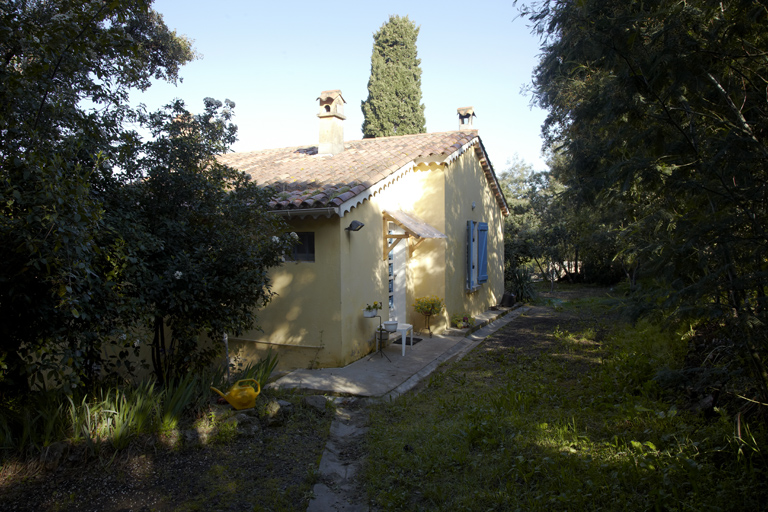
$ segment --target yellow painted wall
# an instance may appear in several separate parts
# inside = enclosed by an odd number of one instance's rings
[[[342,334],[342,363],[347,364],[356,360],[371,352],[375,349],[374,333],[379,324],[379,318],[363,318],[363,310],[366,305],[377,301],[383,304],[383,309],[378,312],[384,322],[388,319],[388,263],[382,259],[383,250],[382,246],[383,228],[381,208],[377,201],[366,201],[343,216],[339,231],[342,280],[343,311],[341,328]],[[366,225],[356,233],[344,230],[354,219],[362,222]]]
[[[374,196],[371,201],[378,211],[399,210],[413,214],[437,230],[444,232],[445,225],[444,206],[444,174],[442,165],[420,165],[404,174],[395,182]],[[445,296],[445,280],[443,276],[445,267],[445,251],[446,241],[442,239],[428,239],[419,245],[412,254],[408,251],[406,266],[406,322],[412,324],[418,330],[425,327],[424,317],[413,310],[412,305],[416,298],[427,295]],[[388,265],[384,262],[384,291],[388,291]],[[431,326],[440,328],[442,319],[431,319]],[[384,228],[380,218],[381,232],[383,237]],[[400,244],[412,243],[404,240]],[[380,260],[384,251],[380,249]]]
[[[230,351],[250,361],[262,357],[270,346],[279,353],[279,368],[284,369],[313,366],[334,366],[343,361],[341,340],[342,334],[340,240],[338,235],[340,223],[339,218],[320,219],[288,220],[290,229],[297,232],[310,231],[315,233],[315,262],[286,262],[281,266],[270,271],[272,289],[276,294],[268,305],[258,312],[258,324],[264,332],[254,329],[237,338],[230,337]]]
[[[384,320],[388,319],[387,294],[388,289],[387,264],[382,259],[382,217],[377,205],[367,200],[341,218],[289,220],[292,231],[313,231],[315,235],[315,262],[288,262],[270,272],[275,297],[258,315],[263,332],[254,330],[236,339],[230,338],[232,353],[246,360],[255,360],[262,357],[270,347],[279,353],[279,369],[285,370],[310,367],[336,367],[343,366],[368,354],[375,348],[374,330],[379,324],[377,319],[364,319],[362,311],[366,305],[377,301],[385,304],[380,313]],[[366,225],[356,233],[345,229],[355,219]]]
[[[435,295],[444,299],[446,294],[446,282],[444,276],[447,267],[446,248],[448,243],[447,239],[428,239],[421,244],[409,258],[407,267],[409,283],[408,289],[409,321],[417,330],[426,329],[426,324],[424,316],[414,311],[412,305],[417,298],[431,295]],[[415,177],[417,182],[413,185],[423,191],[423,195],[414,205],[413,213],[430,225],[447,235],[445,201],[445,174],[444,167],[440,165],[420,166],[416,168]],[[439,332],[446,327],[446,318],[444,312],[441,316],[430,318],[430,329],[434,332]]]
[[[503,236],[503,215],[489,186],[480,163],[476,157],[474,149],[470,149],[449,165],[446,171],[445,202],[446,206],[447,232],[449,243],[447,249],[446,287],[449,292],[446,298],[446,307],[448,315],[464,312],[474,315],[478,314],[499,303],[504,291],[503,266],[504,251]],[[476,291],[469,293],[466,290],[466,226],[469,220],[488,223],[488,280]],[[474,201],[475,209],[471,208]]]

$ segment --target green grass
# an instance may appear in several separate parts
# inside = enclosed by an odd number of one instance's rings
[[[370,500],[381,510],[762,510],[766,509],[766,432],[756,425],[739,439],[734,437],[734,421],[721,410],[717,418],[706,420],[664,400],[653,379],[657,369],[680,363],[686,348],[680,337],[643,322],[631,328],[609,315],[599,299],[585,301],[568,301],[557,305],[557,313],[577,314],[582,320],[575,328],[561,325],[535,335],[554,341],[542,352],[532,353],[523,347],[477,350],[444,372],[436,374],[418,395],[407,395],[372,410],[365,478]]]

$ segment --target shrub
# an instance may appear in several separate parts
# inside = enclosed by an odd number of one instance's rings
[[[416,312],[428,316],[439,314],[442,310],[444,306],[443,299],[436,296],[424,296],[426,297],[417,298],[413,306]]]
[[[417,298],[413,305],[415,311],[425,316],[427,327],[431,337],[431,329],[429,323],[429,318],[433,315],[439,314],[444,309],[444,302],[442,298],[432,295],[433,296],[428,296]]]
[[[534,288],[531,270],[527,268],[518,267],[507,272],[506,275],[508,289],[515,295],[517,300],[524,302],[530,301],[536,297],[536,293]]]
[[[258,381],[262,389],[265,387],[268,382],[269,377],[277,365],[278,363],[278,355],[272,352],[271,347],[267,352],[266,356],[255,364],[249,363],[240,371],[236,375],[233,381],[252,378]]]

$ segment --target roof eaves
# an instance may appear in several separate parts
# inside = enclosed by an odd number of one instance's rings
[[[445,165],[452,163],[455,160],[465,152],[471,147],[476,144],[481,140],[476,136],[468,142],[458,148],[453,152],[448,155],[444,160]]]
[[[361,186],[353,188],[350,192],[354,195],[346,199],[338,205],[339,216],[342,217],[352,209],[358,206],[375,194],[398,180],[404,175],[413,170],[416,163],[412,160],[403,165],[392,173],[365,189]],[[359,188],[359,192],[354,192]],[[344,196],[340,196],[338,199]]]
[[[504,216],[508,216],[510,213],[509,207],[489,158],[481,140],[477,137],[477,145],[475,149],[478,154],[479,159],[499,205]]]
[[[291,218],[296,218],[303,219],[309,217],[316,219],[320,217],[330,218],[335,215],[341,216],[339,213],[339,209],[335,207],[328,207],[326,208],[302,208],[270,210],[270,213],[290,219]]]
[[[479,136],[475,136],[473,139],[461,146],[456,150],[445,158],[444,162],[447,166],[468,150],[470,147],[475,146],[475,150],[482,167],[499,206],[504,216],[508,216],[510,211],[502,190],[489,159],[486,151]]]
[[[429,155],[417,158],[415,161],[415,165],[424,164],[428,165],[431,164],[435,164],[440,165],[445,164],[448,157],[445,154],[433,153]]]

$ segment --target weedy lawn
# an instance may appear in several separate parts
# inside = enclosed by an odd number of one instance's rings
[[[766,434],[762,425],[741,424],[741,437],[735,435],[735,421],[722,409],[709,416],[687,410],[674,396],[664,395],[653,379],[659,369],[682,364],[688,346],[680,335],[643,322],[633,326],[622,323],[605,298],[592,298],[542,302],[489,338],[460,362],[445,366],[418,391],[372,409],[365,478],[373,510],[668,510],[764,510],[768,507]]]

